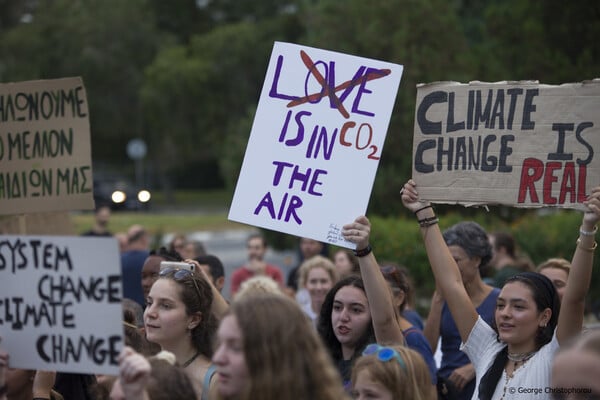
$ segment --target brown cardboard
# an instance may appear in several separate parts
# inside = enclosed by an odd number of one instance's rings
[[[533,82],[470,83],[440,82],[418,86],[413,147],[413,175],[421,198],[436,203],[471,205],[499,204],[520,207],[551,207],[583,209],[582,203],[591,189],[600,184],[600,159],[594,154],[600,147],[600,80],[558,85],[546,85]]]
[[[66,78],[53,80],[34,81],[0,84],[0,215],[53,211],[61,211],[90,209],[94,206],[88,102],[81,78]]]

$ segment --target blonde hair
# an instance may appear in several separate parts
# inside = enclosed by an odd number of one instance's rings
[[[342,385],[341,379],[319,337],[299,306],[295,301],[285,296],[269,294],[256,294],[246,298],[242,301],[233,301],[230,312],[236,319],[243,337],[243,348],[246,366],[249,373],[249,383],[244,394],[235,398],[242,400],[349,400]]]
[[[404,346],[391,346],[397,352],[404,364],[402,364],[394,358],[388,361],[380,361],[377,355],[365,355],[358,358],[352,370],[352,385],[354,386],[360,372],[367,370],[372,380],[379,383],[389,390],[392,394],[394,399],[401,400],[436,400],[436,395],[429,370],[422,356],[416,351]]]
[[[267,276],[263,275],[259,275],[250,278],[242,283],[238,291],[234,296],[234,300],[239,300],[245,298],[250,295],[271,293],[272,294],[283,295],[278,283],[271,278]]]
[[[545,269],[553,268],[562,270],[562,271],[566,272],[567,276],[569,275],[571,267],[571,263],[567,260],[563,258],[550,258],[542,263],[536,268],[536,272],[540,272]]]
[[[334,263],[328,258],[320,255],[317,255],[310,258],[302,263],[299,269],[298,277],[298,287],[305,287],[308,279],[309,272],[313,269],[318,268],[322,268],[328,273],[331,278],[333,286],[337,282],[338,278],[338,273]]]

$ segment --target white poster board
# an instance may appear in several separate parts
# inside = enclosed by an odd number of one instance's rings
[[[118,375],[117,357],[123,345],[123,325],[121,272],[117,241],[113,238],[101,238],[45,236],[0,236],[0,326],[1,346],[10,354],[10,366],[16,368],[81,373]]]
[[[442,82],[420,85],[417,91],[413,148],[413,177],[418,187],[420,197],[431,202],[469,205],[499,204],[525,208],[548,207],[584,209],[583,203],[592,189],[600,184],[600,158],[594,154],[600,147],[600,80],[596,80],[558,85],[547,85],[532,81],[527,82],[471,83]]]
[[[275,42],[229,214],[231,220],[350,248],[356,247],[341,236],[341,227],[366,211],[403,69],[400,65],[293,44]]]
[[[85,88],[80,77],[49,80],[30,81],[0,84],[0,214],[14,214],[35,213],[51,211],[68,211],[94,208],[89,113]]]

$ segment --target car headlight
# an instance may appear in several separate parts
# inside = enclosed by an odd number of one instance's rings
[[[140,190],[142,191],[139,191],[137,196],[139,201],[143,203],[144,203],[148,202],[151,198],[151,195],[149,191],[145,190]]]
[[[118,204],[123,203],[126,199],[126,195],[123,191],[117,190],[112,193],[111,198],[113,202]]]

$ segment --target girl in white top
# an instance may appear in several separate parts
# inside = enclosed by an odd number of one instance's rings
[[[600,187],[594,188],[585,204],[588,209],[584,214],[570,273],[561,306],[555,288],[549,279],[537,273],[521,273],[506,282],[498,298],[493,328],[486,324],[478,315],[468,296],[462,283],[458,265],[462,261],[453,248],[446,245],[430,204],[419,201],[415,183],[410,179],[401,190],[403,205],[416,214],[436,283],[447,302],[463,342],[462,348],[474,364],[476,371],[476,386],[473,399],[489,400],[506,399],[545,399],[549,397],[551,360],[559,344],[577,335],[582,329],[586,294],[590,283],[594,252],[596,245],[594,238],[600,218]]]

